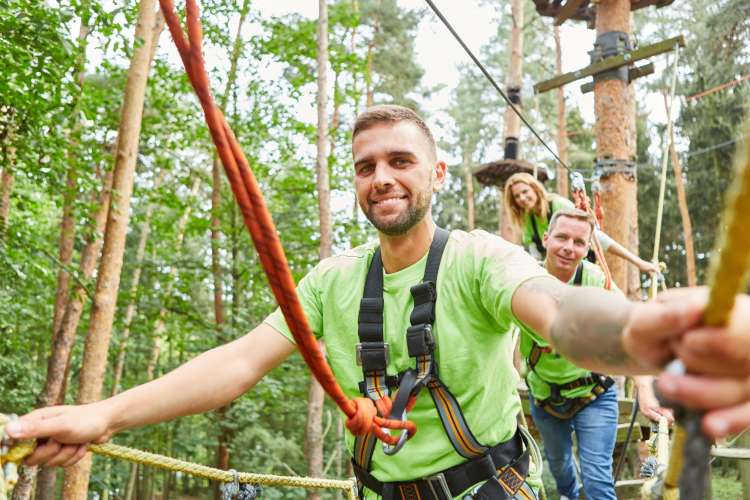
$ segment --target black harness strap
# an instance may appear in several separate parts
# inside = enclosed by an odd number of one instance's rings
[[[374,478],[369,472],[376,439],[370,434],[355,439],[353,463],[355,473],[362,484],[389,500],[395,498],[421,498],[447,500],[479,482],[486,481],[477,491],[483,491],[482,498],[501,500],[512,497],[523,483],[528,470],[528,452],[524,452],[519,432],[511,440],[491,448],[479,443],[469,428],[457,400],[440,380],[435,356],[436,341],[432,326],[435,321],[435,308],[437,297],[437,279],[442,255],[451,233],[437,227],[429,250],[423,280],[410,289],[414,304],[406,334],[406,342],[409,356],[415,359],[415,366],[394,377],[387,374],[388,344],[384,342],[383,323],[383,264],[379,248],[375,253],[370,265],[360,306],[358,334],[357,356],[362,365],[364,379],[360,384],[360,391],[375,401],[387,395],[395,380],[400,381],[390,414],[396,419],[405,414],[408,402],[426,386],[430,393],[445,431],[456,451],[469,461],[433,476],[405,483],[383,483]],[[499,484],[504,496],[499,496],[487,483]],[[520,484],[512,478],[521,477]]]
[[[542,242],[542,236],[539,231],[536,221],[536,217],[533,212],[529,215],[533,230],[532,239],[538,251],[542,257],[546,257],[546,249]],[[551,202],[548,202],[548,207],[547,218],[548,224],[551,219],[552,215],[552,207]]]

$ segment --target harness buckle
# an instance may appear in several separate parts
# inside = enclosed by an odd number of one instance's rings
[[[434,497],[438,500],[446,500],[454,498],[449,488],[444,474],[442,472],[437,474],[430,476],[424,478]]]
[[[364,366],[366,371],[385,371],[389,362],[389,344],[385,342],[361,342],[356,345],[356,361],[358,366]]]
[[[428,322],[416,325],[410,326],[407,330],[406,336],[407,340],[408,353],[410,357],[417,357],[426,355],[432,353],[435,345],[434,338],[432,334],[432,327]]]

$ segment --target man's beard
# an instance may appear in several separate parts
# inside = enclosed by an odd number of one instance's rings
[[[374,217],[369,209],[369,205],[367,210],[363,210],[367,218],[377,230],[386,235],[391,236],[398,236],[406,234],[409,230],[422,220],[430,207],[431,197],[431,192],[427,191],[418,194],[414,205],[410,205],[404,212],[400,214],[393,220],[389,222],[385,222]]]

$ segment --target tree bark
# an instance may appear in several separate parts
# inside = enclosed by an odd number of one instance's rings
[[[14,179],[12,171],[15,164],[15,148],[12,146],[5,146],[5,165],[0,176],[0,240],[3,239],[7,226],[10,210],[10,200]]]
[[[153,380],[156,368],[161,354],[163,339],[163,334],[166,328],[166,318],[168,311],[166,305],[169,301],[176,277],[178,269],[175,263],[170,267],[164,291],[161,308],[153,329],[154,339],[150,358],[146,370],[146,377],[147,381]],[[183,214],[178,222],[177,231],[177,240],[174,245],[174,251],[175,255],[179,255],[183,246],[184,236],[188,221],[192,212],[192,198],[195,198],[200,188],[202,181],[198,176],[194,181],[191,189],[187,206]]]
[[[674,132],[670,138],[670,152],[675,178],[675,183],[679,208],[683,225],[686,255],[686,269],[688,286],[697,286],[697,282],[696,265],[692,225],[687,202],[680,160],[675,148],[674,139]]]
[[[327,0],[319,0],[319,15],[317,29],[317,153],[316,170],[320,233],[319,253],[321,260],[330,257],[332,249],[332,230],[330,208],[330,193],[328,163],[328,118],[327,114],[328,94],[327,82],[328,60],[328,23]],[[308,466],[308,476],[319,477],[323,474],[323,448],[322,423],[324,396],[324,390],[314,377],[311,377],[308,395],[308,405],[306,435],[306,451]],[[314,490],[309,490],[307,496],[308,500],[320,500],[320,493]]]
[[[607,159],[632,161],[635,156],[636,142],[634,89],[628,83],[618,80],[604,80],[595,83],[594,88],[595,112],[596,119],[595,126],[597,146],[597,158],[601,160]],[[604,224],[609,235],[617,241],[636,253],[638,232],[637,217],[637,182],[635,176],[620,172],[613,172],[601,177],[602,203],[604,214]],[[607,32],[618,31],[631,34],[630,11],[630,0],[608,0],[600,2],[597,6],[596,27],[597,37]],[[622,259],[615,258],[608,262],[614,279],[619,288],[631,298],[639,294],[638,270]]]
[[[143,221],[140,226],[139,231],[139,240],[137,246],[133,273],[131,277],[128,296],[128,304],[125,311],[123,322],[123,331],[121,332],[113,378],[111,394],[113,396],[119,393],[121,389],[121,381],[123,376],[127,344],[131,331],[132,322],[137,310],[137,294],[140,282],[148,239],[150,235],[151,221],[155,205],[154,203],[149,203]],[[162,170],[157,177],[154,183],[153,191],[158,191],[161,186],[166,175],[166,170]]]
[[[136,42],[128,74],[119,130],[113,181],[113,197],[107,223],[101,261],[99,269],[81,370],[78,403],[88,403],[100,399],[121,273],[138,146],[152,46],[158,39],[153,33],[156,27],[155,0],[141,0],[135,34]],[[64,500],[85,500],[87,493],[92,461],[90,452],[84,459],[66,470],[63,494]]]
[[[564,94],[564,86],[560,86],[557,89],[556,111],[557,109],[557,135],[556,139],[557,145],[558,155],[563,162],[567,165],[568,159],[567,126],[566,119],[566,110]],[[563,166],[558,164],[556,173],[557,181],[557,192],[562,196],[568,198],[569,186],[568,172]],[[561,51],[560,30],[558,25],[553,28],[556,53],[555,63],[556,69],[556,75],[562,74]]]

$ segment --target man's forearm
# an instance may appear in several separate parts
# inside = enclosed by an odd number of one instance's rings
[[[126,429],[151,424],[183,416],[207,411],[224,406],[244,393],[257,383],[265,373],[285,359],[295,348],[276,331],[269,332],[270,327],[262,324],[263,331],[253,332],[239,339],[206,352],[156,380],[129,390],[113,398],[98,403],[106,414],[111,434]]]
[[[634,305],[621,295],[594,288],[575,288],[561,296],[556,316],[550,328],[550,334],[553,345],[558,352],[580,366],[593,370],[607,373],[630,374],[644,373],[642,366],[630,357],[624,347],[623,334]]]

